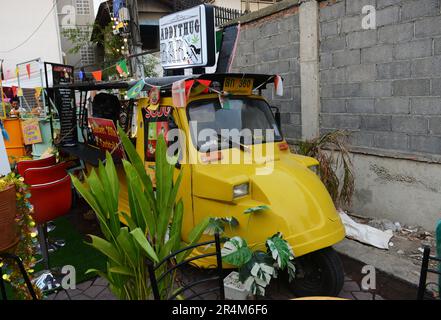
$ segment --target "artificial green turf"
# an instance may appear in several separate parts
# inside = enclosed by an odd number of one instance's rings
[[[101,253],[89,245],[85,243],[86,239],[85,236],[78,232],[74,226],[69,220],[68,217],[62,217],[54,221],[57,228],[48,234],[51,239],[63,239],[67,242],[65,246],[50,254],[49,259],[50,267],[60,269],[66,265],[73,265],[76,271],[76,282],[81,283],[94,277],[97,275],[91,274],[84,274],[87,270],[92,268],[102,270],[106,267],[106,259]],[[37,272],[43,269],[44,265],[40,262],[35,269]]]
[[[68,217],[61,217],[54,221],[56,226],[55,230],[49,233],[49,237],[53,239],[63,239],[67,241],[65,246],[50,254],[49,261],[51,268],[60,269],[66,265],[71,265],[75,267],[76,273],[76,280],[77,284],[95,277],[95,274],[84,274],[87,270],[92,268],[102,270],[106,267],[106,258],[99,252],[85,243],[85,236],[81,234],[69,220]],[[6,285],[8,299],[15,299],[10,287]],[[40,262],[35,268],[36,273],[44,269],[44,263]]]

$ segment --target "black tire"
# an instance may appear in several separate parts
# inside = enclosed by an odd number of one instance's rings
[[[315,296],[338,296],[343,286],[344,280],[344,270],[343,265],[339,256],[331,247],[328,247],[305,255],[296,259],[296,278],[289,285],[289,290],[298,297]]]

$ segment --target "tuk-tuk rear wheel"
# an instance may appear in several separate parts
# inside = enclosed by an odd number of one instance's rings
[[[328,247],[305,255],[296,259],[296,278],[289,285],[290,290],[298,297],[313,296],[338,296],[343,286],[344,280],[344,272],[343,265],[339,256],[331,247]]]

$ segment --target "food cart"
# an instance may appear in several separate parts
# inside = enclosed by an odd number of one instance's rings
[[[205,217],[235,218],[238,222],[238,227],[226,230],[225,236],[241,236],[252,246],[262,247],[266,238],[280,231],[292,247],[298,262],[302,264],[303,278],[299,277],[295,282],[296,289],[308,294],[327,294],[340,291],[343,281],[343,271],[341,262],[331,246],[344,239],[345,230],[328,192],[314,171],[318,163],[315,159],[292,153],[280,130],[280,114],[276,108],[271,108],[262,96],[262,90],[278,78],[273,75],[249,74],[205,74],[144,79],[137,99],[125,99],[129,109],[123,117],[133,117],[132,125],[126,123],[125,129],[132,138],[138,153],[145,163],[146,171],[151,174],[155,168],[154,157],[156,141],[161,132],[168,136],[168,145],[174,144],[174,138],[167,133],[180,128],[179,159],[175,172],[183,171],[181,186],[178,197],[184,201],[184,215],[182,239],[188,242],[188,232]],[[91,132],[90,121],[86,121],[89,111],[81,109],[79,125],[85,142],[69,146],[60,146],[60,150],[80,158],[87,163],[86,167],[96,166],[99,159],[104,159],[104,150],[97,147]],[[80,91],[85,98],[90,91],[110,89],[124,97],[120,90],[126,90],[141,83],[114,82],[91,84],[72,84],[63,87]],[[262,133],[234,140],[221,131],[225,129],[245,129],[260,130]],[[128,202],[123,170],[121,165],[119,171],[121,189],[119,206],[122,211],[128,212]],[[113,115],[104,109],[95,110],[112,122],[121,119],[121,114]],[[180,93],[185,100],[184,104],[176,105],[177,97],[172,96]],[[200,266],[209,267],[212,262],[204,259]],[[205,129],[216,134],[202,135]],[[268,137],[264,131],[270,131],[274,134]],[[232,163],[226,159],[236,159],[236,163]],[[185,97],[178,90],[185,91]],[[183,85],[179,89],[177,83]]]

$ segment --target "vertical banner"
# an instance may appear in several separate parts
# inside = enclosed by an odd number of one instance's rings
[[[77,130],[77,122],[75,100],[74,90],[65,88],[57,87],[57,86],[69,84],[73,83],[74,79],[74,69],[72,66],[56,64],[49,64],[52,68],[52,74],[55,98],[55,104],[58,110],[58,114],[60,115],[60,144],[64,146],[72,146],[76,145],[78,141]]]
[[[9,163],[3,136],[1,129],[0,132],[0,175],[6,175],[11,172],[10,168],[10,164]]]

